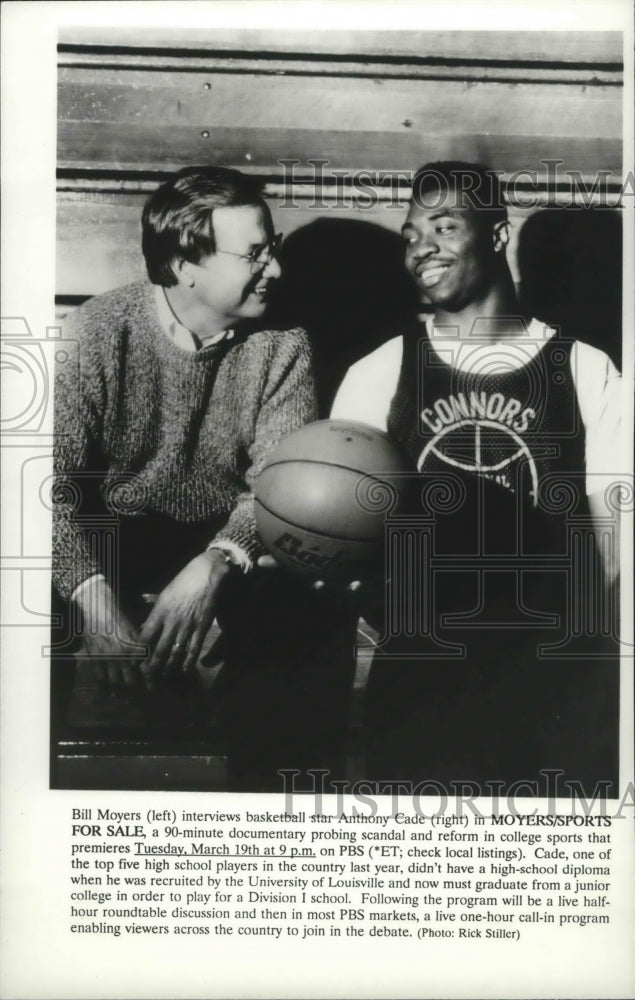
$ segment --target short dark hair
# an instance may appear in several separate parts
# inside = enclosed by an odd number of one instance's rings
[[[418,169],[413,180],[412,197],[416,204],[420,204],[421,196],[431,190],[438,189],[440,197],[444,198],[452,191],[466,197],[468,203],[488,225],[492,226],[501,221],[507,221],[508,216],[504,196],[503,186],[500,181],[499,173],[482,164],[459,161],[440,161],[428,163]]]
[[[172,264],[177,259],[184,259],[196,264],[215,252],[216,246],[212,221],[213,210],[218,207],[252,205],[264,205],[262,187],[259,181],[237,170],[215,166],[187,168],[178,172],[150,195],[145,204],[142,215],[142,249],[149,279],[152,283],[169,287],[178,283]]]

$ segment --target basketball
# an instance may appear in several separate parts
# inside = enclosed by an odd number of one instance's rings
[[[263,543],[280,565],[313,580],[353,580],[383,565],[386,516],[400,511],[404,505],[409,466],[399,449],[386,434],[369,425],[341,420],[324,420],[307,425],[284,438],[273,451],[256,482],[255,496],[256,521]]]

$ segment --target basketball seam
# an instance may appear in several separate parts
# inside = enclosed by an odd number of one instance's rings
[[[302,531],[336,541],[349,542],[358,542],[366,544],[377,544],[377,540],[370,538],[343,536],[336,534],[311,528],[294,521],[287,517],[283,517],[270,508],[260,499],[256,497],[255,500],[265,511],[285,523]]]
[[[297,463],[302,464],[314,464],[343,469],[372,480],[380,485],[386,485],[386,480],[379,478],[382,473],[369,473],[359,469],[342,464],[324,460],[317,460],[304,458],[296,459],[283,459],[267,465],[262,469],[260,476],[268,470],[280,465]],[[393,472],[389,472],[382,474],[386,476],[403,474],[398,469]],[[388,483],[389,486],[393,484]]]

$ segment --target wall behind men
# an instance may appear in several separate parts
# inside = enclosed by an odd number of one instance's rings
[[[363,293],[365,272],[354,264],[367,256],[379,266],[370,273],[375,287],[383,270],[377,254],[393,255],[387,269],[395,271],[399,245],[381,234],[397,232],[403,221],[410,173],[425,161],[451,158],[483,161],[514,180],[510,257],[514,279],[539,296],[546,283],[554,322],[590,289],[576,264],[583,241],[602,244],[596,260],[586,252],[582,262],[597,282],[599,266],[619,284],[601,292],[596,320],[583,302],[578,311],[592,327],[619,296],[620,246],[619,221],[595,223],[571,205],[595,204],[594,220],[599,208],[616,204],[622,180],[622,41],[619,32],[317,32],[242,30],[157,32],[67,27],[59,37],[57,295],[62,313],[87,297],[143,276],[139,219],[145,197],[168,173],[185,165],[216,163],[252,172],[264,181],[275,225],[305,253],[311,233],[318,237],[319,254],[314,253],[305,288],[320,288],[322,265],[333,259],[350,264],[355,295]],[[375,315],[374,288],[366,312]],[[598,171],[604,171],[603,187],[595,188]],[[383,297],[399,294],[399,281]]]

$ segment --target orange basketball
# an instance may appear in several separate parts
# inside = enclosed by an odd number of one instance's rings
[[[256,522],[263,541],[268,550],[281,565],[313,579],[354,579],[383,564],[386,516],[400,511],[404,505],[409,466],[397,447],[385,433],[365,424],[340,420],[325,420],[307,425],[283,439],[270,456],[256,483]]]

